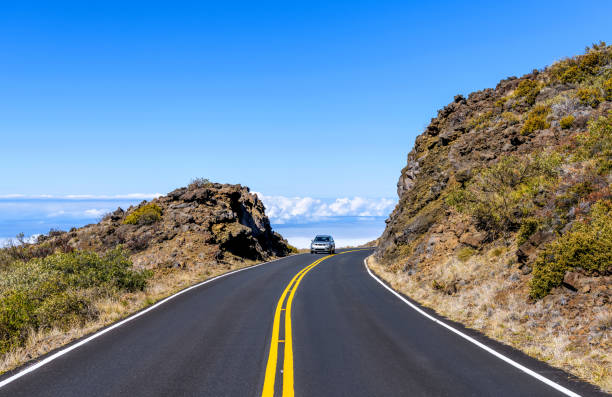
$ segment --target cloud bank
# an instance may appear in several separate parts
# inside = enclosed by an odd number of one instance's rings
[[[374,217],[387,216],[392,210],[397,201],[389,198],[370,198],[356,197],[350,198],[346,197],[326,200],[309,197],[298,197],[270,196],[255,192],[265,205],[267,215],[270,219],[271,223],[280,224],[295,222],[309,222],[328,217],[348,216],[357,217]]]
[[[56,195],[42,194],[36,195],[14,194],[0,194],[0,199],[46,199],[69,200],[150,200],[162,196],[160,193],[127,193],[129,194],[107,195],[97,195],[85,194],[77,195],[73,194],[69,195]]]
[[[15,237],[16,238],[8,237],[10,238],[0,237],[0,248],[9,247],[7,246],[14,245],[20,245],[20,241]],[[28,237],[23,238],[23,242],[28,243],[35,243],[40,235],[41,234],[36,234]]]
[[[357,245],[377,238],[385,228],[384,218],[393,210],[396,200],[388,198],[345,197],[326,199],[307,197],[291,197],[256,193],[265,205],[267,214],[275,230],[281,233],[292,244],[300,248],[307,247],[315,234],[333,234],[338,246]],[[7,195],[0,195],[0,247],[15,240],[11,237],[23,232],[27,237],[47,232],[51,229],[67,230],[97,221],[106,213],[113,211],[119,206],[126,210],[130,205],[138,204],[141,200],[155,198],[158,194],[137,194],[96,196],[92,195],[68,195],[58,196],[44,195],[28,196],[19,194]]]

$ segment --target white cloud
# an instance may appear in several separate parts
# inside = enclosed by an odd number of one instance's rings
[[[10,237],[8,238],[0,237],[0,248],[6,247],[10,245],[18,245],[20,244],[17,238]],[[38,238],[41,234],[34,234],[34,235],[27,237],[26,237],[22,240],[26,243],[32,243],[36,242]]]
[[[110,211],[104,209],[89,209],[84,211],[84,214],[88,216],[95,217],[99,217],[105,214]]]
[[[50,217],[57,217],[62,216],[66,214],[66,211],[62,210],[58,210],[60,211],[55,211],[48,214],[47,216]]]
[[[72,195],[58,196],[58,198],[75,199],[83,200],[88,199],[139,199],[148,200],[156,198],[163,195],[160,193],[128,193],[130,194],[108,195]]]
[[[346,197],[329,200],[318,199],[309,197],[299,197],[269,196],[255,192],[262,201],[266,208],[266,212],[272,223],[281,224],[293,221],[310,221],[326,217],[341,216],[361,216],[365,217],[380,216],[388,216],[397,201],[389,198],[370,198],[356,197],[350,198]]]
[[[113,211],[109,208],[97,208],[85,209],[71,208],[67,205],[66,210],[62,209],[48,213],[46,216],[49,218],[64,217],[68,217],[78,219],[85,219],[98,218],[107,213]]]
[[[77,195],[73,194],[67,195],[56,195],[42,194],[36,195],[14,194],[8,194],[0,195],[0,199],[52,199],[89,200],[104,200],[125,199],[130,200],[135,199],[150,200],[162,196],[162,193],[127,193],[129,194],[107,195],[97,195],[83,194]]]

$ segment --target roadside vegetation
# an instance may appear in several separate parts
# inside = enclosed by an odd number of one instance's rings
[[[0,272],[0,353],[5,353],[14,347],[22,347],[31,333],[47,329],[57,328],[66,330],[75,327],[81,327],[87,322],[97,319],[99,312],[95,306],[95,302],[104,299],[115,298],[124,293],[143,291],[152,272],[134,270],[126,252],[119,247],[102,255],[91,252],[82,252],[54,253],[45,257],[33,258],[25,262],[18,259],[4,264]]]
[[[216,184],[200,178],[192,181],[188,187],[176,189],[169,194],[124,210],[120,208],[104,216],[98,223],[65,232],[54,230],[31,243],[18,235],[17,243],[0,249],[0,374],[127,316],[193,284],[224,273],[295,252],[280,235],[273,232],[265,215],[263,204],[243,186]],[[227,248],[248,247],[243,254]],[[221,227],[233,232],[214,233]]]
[[[555,287],[560,286],[567,271],[579,268],[590,274],[612,275],[612,204],[608,179],[612,166],[612,112],[608,115],[591,122],[587,131],[573,136],[569,143],[554,151],[523,156],[505,156],[492,166],[480,169],[465,186],[457,187],[448,194],[445,202],[458,211],[473,217],[476,227],[488,233],[489,242],[503,236],[509,245],[515,238],[519,246],[539,231],[561,236],[540,253],[534,264],[534,273],[531,281],[530,296],[536,299],[544,297]],[[561,174],[562,168],[574,170],[572,180]],[[465,256],[460,250],[459,259]]]
[[[369,265],[395,288],[446,316],[598,385],[605,391],[612,392],[612,139],[612,46],[600,43],[587,48],[585,54],[566,59],[522,77],[502,80],[495,88],[455,97],[454,101],[442,109],[416,141],[398,184],[400,195],[399,204],[391,215],[376,254],[369,261]]]
[[[612,273],[612,200],[603,200],[595,203],[585,219],[575,223],[569,231],[562,235],[541,252],[534,264],[534,274],[531,284],[530,295],[535,298],[541,298],[547,295],[553,288],[561,285],[565,275],[569,270],[581,269],[590,274],[597,274],[608,275]]]
[[[543,191],[549,188],[557,178],[560,159],[556,154],[537,154],[522,158],[515,156],[508,156],[503,158],[496,164],[490,167],[479,170],[465,187],[460,187],[450,192],[447,198],[447,203],[461,212],[471,215],[480,229],[487,231],[491,240],[501,236],[508,237],[508,233],[517,230],[521,223],[522,219],[531,215],[537,206],[534,200]]]
[[[251,260],[220,266],[201,264],[185,268],[157,268],[150,270],[139,268],[132,264],[127,250],[120,246],[103,254],[87,251],[74,251],[64,247],[25,243],[0,249],[0,374],[80,337],[84,336],[127,316],[193,284],[235,269],[256,264]]]

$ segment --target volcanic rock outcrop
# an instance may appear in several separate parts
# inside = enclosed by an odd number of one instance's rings
[[[290,251],[285,240],[272,230],[262,202],[246,186],[204,182],[193,183],[188,187],[176,189],[166,195],[124,210],[120,208],[104,217],[100,222],[65,232],[55,232],[40,238],[40,242],[46,241],[55,246],[66,246],[73,249],[102,252],[120,244],[130,250],[134,264],[143,268],[165,267],[182,267],[213,262],[221,263],[248,260],[266,260],[274,257],[287,255]]]
[[[399,202],[390,216],[370,265],[394,287],[445,315],[525,351],[612,391],[612,332],[612,72],[612,46],[601,43],[588,48],[585,54],[565,59],[521,77],[508,77],[495,87],[472,93],[466,97],[458,95],[433,118],[422,134],[417,137],[397,184]]]

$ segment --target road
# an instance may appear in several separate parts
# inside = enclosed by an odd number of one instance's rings
[[[360,250],[330,256],[303,254],[286,258],[221,278],[193,289],[18,378],[0,388],[0,396],[359,396],[561,396],[559,391],[434,322],[416,311],[385,288],[366,271],[362,260],[372,251]],[[569,378],[567,374],[454,324],[447,322],[509,358],[579,395],[599,395],[592,386]],[[0,377],[1,382],[21,372],[23,368]]]

